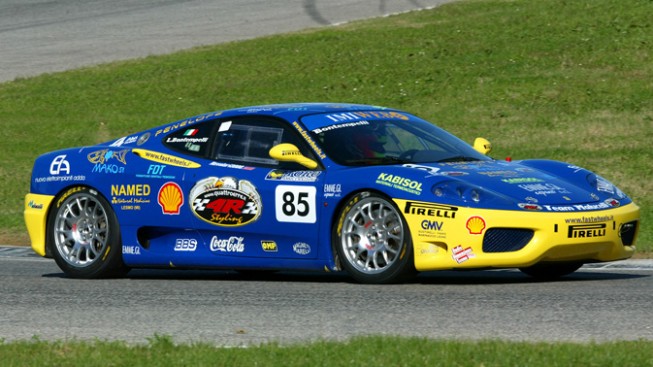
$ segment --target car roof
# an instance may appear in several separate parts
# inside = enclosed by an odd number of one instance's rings
[[[289,103],[287,104],[273,104],[242,107],[222,111],[219,114],[220,117],[226,117],[251,114],[252,115],[259,115],[276,116],[291,121],[296,121],[303,116],[315,114],[326,114],[342,112],[360,111],[389,110],[393,110],[386,107],[362,104],[344,103]],[[204,115],[216,116],[215,111]]]

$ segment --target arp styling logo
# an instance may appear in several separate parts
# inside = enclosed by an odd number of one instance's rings
[[[54,158],[51,163],[49,170],[50,174],[54,175],[58,175],[62,173],[62,172],[66,174],[70,174],[70,166],[69,162],[65,159],[67,155],[59,155]]]
[[[220,226],[241,226],[257,220],[261,212],[262,204],[260,196],[253,185],[248,180],[237,180],[232,177],[210,177],[197,182],[191,191],[190,200],[191,208],[197,217],[209,223]]]
[[[602,237],[606,235],[606,231],[607,223],[597,223],[596,224],[592,224],[570,225],[568,228],[568,238],[583,238]]]

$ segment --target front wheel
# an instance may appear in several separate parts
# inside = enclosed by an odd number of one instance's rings
[[[337,254],[341,260],[343,268],[356,280],[363,283],[389,283],[396,282],[415,272],[413,261],[413,253],[412,244],[408,228],[401,214],[392,202],[380,195],[369,192],[363,192],[357,194],[348,201],[339,214],[337,224],[334,229],[333,237]]]
[[[127,269],[123,266],[118,223],[109,203],[96,191],[85,187],[79,186],[70,188],[58,197],[48,219],[48,242],[52,249],[53,256],[57,264],[68,276],[76,278],[96,278],[123,275]]]

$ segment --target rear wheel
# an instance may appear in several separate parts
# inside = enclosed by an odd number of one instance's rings
[[[52,254],[56,262],[66,275],[77,278],[96,278],[123,275],[127,270],[123,264],[122,259],[119,228],[118,223],[109,203],[95,190],[79,186],[70,188],[58,197],[48,219],[48,242],[52,248]]]
[[[401,280],[407,276],[415,273],[413,258],[412,245],[408,228],[401,214],[391,201],[380,195],[368,192],[363,192],[356,195],[344,206],[339,215],[333,236],[337,253],[345,270],[356,280],[363,283],[391,283]]]
[[[568,263],[539,263],[527,268],[520,268],[519,270],[528,275],[537,279],[544,280],[553,280],[572,273],[579,269],[584,263],[573,262]]]

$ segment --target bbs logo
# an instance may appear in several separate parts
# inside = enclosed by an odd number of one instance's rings
[[[197,248],[197,241],[194,239],[176,239],[175,248],[174,246],[174,251],[195,251]]]

